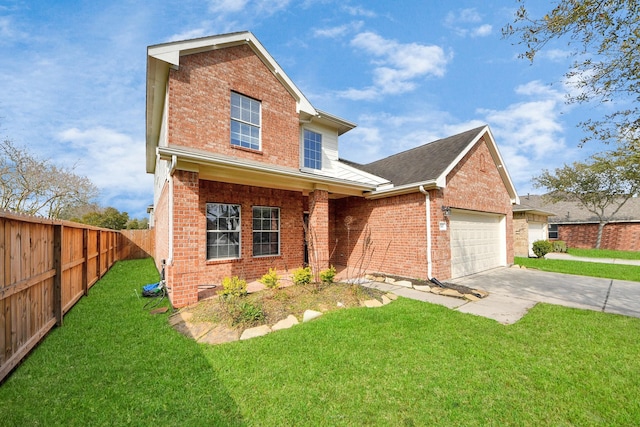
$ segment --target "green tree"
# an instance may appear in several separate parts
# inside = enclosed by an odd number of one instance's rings
[[[640,71],[640,4],[635,0],[557,0],[551,10],[541,17],[532,17],[525,0],[517,0],[519,4],[514,21],[503,28],[503,36],[508,37],[514,36],[525,49],[519,56],[531,61],[553,40],[565,40],[574,60],[566,75],[568,82],[572,82],[577,90],[567,94],[568,103],[582,103],[596,101],[609,103],[612,111],[602,117],[586,120],[580,124],[586,132],[583,141],[598,140],[606,143],[618,142],[629,150],[638,152],[640,131]]]
[[[107,207],[107,208],[90,212],[82,216],[77,222],[104,228],[119,230],[124,229],[129,220],[128,212],[121,212],[117,209],[112,207]]]
[[[603,228],[609,222],[631,197],[637,196],[640,189],[640,153],[630,153],[623,149],[618,150],[592,156],[587,162],[575,162],[570,166],[565,164],[562,168],[558,168],[552,173],[545,169],[541,175],[534,178],[534,185],[539,188],[546,188],[548,192],[543,197],[553,203],[560,201],[571,201],[578,202],[598,218],[599,222],[597,237],[596,248],[600,248]]]

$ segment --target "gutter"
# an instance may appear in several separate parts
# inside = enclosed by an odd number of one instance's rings
[[[431,212],[430,205],[430,196],[429,192],[425,189],[423,185],[420,185],[419,188],[420,192],[425,195],[425,203],[426,225],[426,235],[427,249],[426,247],[427,255],[427,279],[430,280],[432,279],[432,258],[431,225],[431,220],[430,216]]]

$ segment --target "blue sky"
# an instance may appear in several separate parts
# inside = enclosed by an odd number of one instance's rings
[[[520,48],[501,37],[501,28],[511,21],[517,5],[515,0],[455,1],[254,0],[168,1],[26,1],[0,0],[0,135],[61,166],[75,167],[75,172],[88,177],[101,189],[100,203],[142,218],[152,200],[152,176],[145,173],[144,148],[146,47],[154,44],[244,30],[251,30],[315,107],[359,124],[340,139],[340,157],[364,163],[484,124],[489,124],[519,194],[541,193],[531,186],[531,178],[543,170],[581,159],[604,148],[591,143],[582,149],[577,146],[583,132],[575,126],[592,114],[602,114],[601,105],[569,106],[564,103],[565,93],[573,88],[562,76],[571,62],[565,42],[553,43],[532,64],[516,57]],[[531,10],[541,16],[551,6],[547,1],[529,1]]]

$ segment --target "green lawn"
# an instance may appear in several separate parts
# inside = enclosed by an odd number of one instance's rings
[[[640,418],[640,319],[540,304],[516,324],[505,326],[485,318],[467,315],[443,307],[401,298],[387,307],[351,309],[329,313],[318,320],[256,339],[217,346],[200,345],[174,332],[166,322],[167,315],[150,315],[133,290],[158,279],[151,260],[119,262],[66,317],[64,327],[55,329],[0,388],[0,425],[74,425],[265,426],[307,426],[518,425],[635,425]]]
[[[568,251],[569,254],[582,257],[597,258],[616,258],[621,259],[640,260],[640,251],[623,251],[603,249],[591,249],[569,248]]]
[[[640,266],[617,264],[612,264],[597,262],[590,262],[537,258],[515,257],[515,264],[544,271],[595,277],[609,278],[619,280],[636,281],[640,281]]]

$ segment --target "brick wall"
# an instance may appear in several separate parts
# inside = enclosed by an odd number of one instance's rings
[[[529,242],[528,229],[528,224],[525,212],[518,212],[513,214],[514,243],[514,255],[521,257],[528,257]]]
[[[425,196],[419,193],[374,200],[369,200],[353,197],[332,201],[330,214],[333,224],[331,237],[332,243],[338,242],[331,262],[336,265],[349,266],[351,270],[363,270],[417,278],[426,278],[426,239]]]
[[[182,57],[179,69],[170,71],[169,84],[169,107],[168,128],[169,144],[195,148],[254,161],[299,168],[299,126],[295,100],[248,46],[245,45],[189,55]],[[235,147],[230,145],[230,96],[232,90],[260,101],[262,113],[262,151],[256,151]]]
[[[600,249],[605,249],[634,251],[640,251],[640,223],[611,223],[604,226]],[[597,240],[597,236],[598,224],[558,224],[559,240],[565,241],[569,247],[584,248],[595,248]]]
[[[513,236],[514,238],[512,206],[511,200],[485,142],[481,139],[450,173],[447,179],[447,186],[443,193],[443,205],[455,208],[479,211],[500,214],[504,214],[506,218],[506,264],[513,264],[514,254]],[[444,274],[443,277],[450,277]]]
[[[196,302],[198,285],[219,285],[224,277],[238,276],[248,281],[260,278],[270,268],[276,268],[280,273],[302,266],[304,242],[303,224],[302,193],[201,180],[193,188],[191,180],[186,187],[183,180],[176,180],[174,218],[175,229],[173,264],[170,269],[170,284],[173,289],[173,305],[179,307]],[[241,258],[232,260],[206,260],[206,206],[207,202],[235,204],[241,204]],[[280,207],[280,256],[253,257],[252,206]],[[192,176],[192,173],[178,171],[176,175]]]

